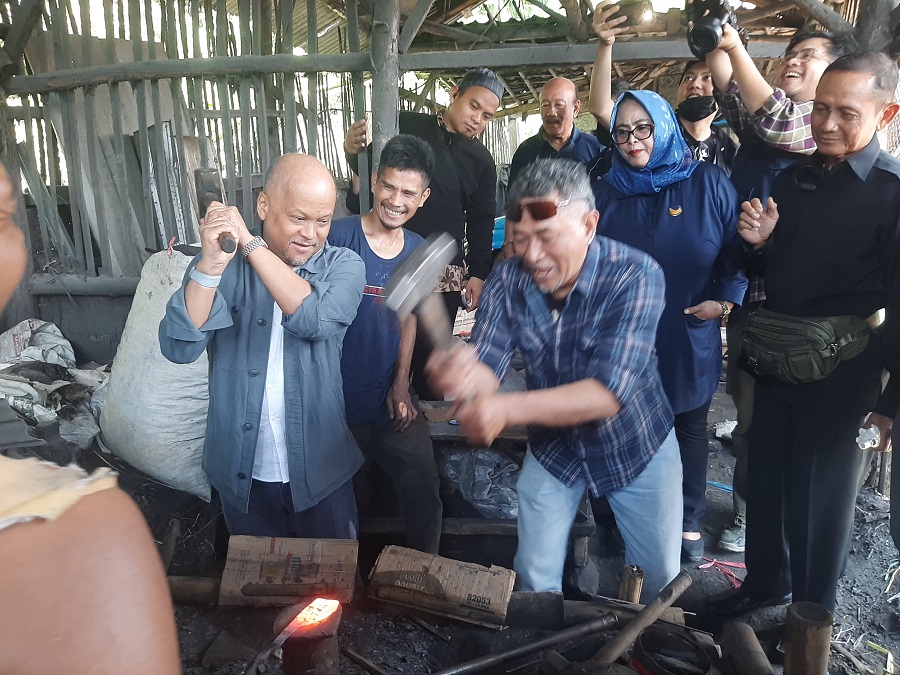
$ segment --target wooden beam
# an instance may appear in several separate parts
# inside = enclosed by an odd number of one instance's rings
[[[428,20],[424,20],[421,26],[421,31],[449,39],[455,42],[466,44],[487,43],[491,43],[491,39],[473,32],[449,26]]]
[[[420,93],[413,98],[414,110],[417,111],[422,108],[427,99],[428,94],[437,78],[437,73],[431,72]]]
[[[596,43],[578,44],[553,43],[524,47],[501,47],[453,52],[410,53],[400,57],[400,69],[406,71],[461,70],[482,66],[490,68],[563,65],[578,66],[593,62],[596,52]],[[612,56],[614,61],[654,61],[685,60],[694,58],[685,40],[667,39],[637,39],[628,41],[618,40],[614,43]],[[752,57],[760,59],[779,58],[783,52],[787,40],[769,39],[751,41],[748,49]]]
[[[806,12],[810,17],[832,32],[852,32],[854,29],[852,25],[838,13],[826,5],[820,0],[794,0],[795,5]]]
[[[539,100],[539,93],[536,91],[527,77],[522,71],[518,71],[518,74],[522,79],[536,101]]]
[[[764,8],[760,8],[745,11],[737,10],[737,13],[741,26],[747,23],[785,13],[795,8],[797,4],[792,0],[785,0],[777,5]]]
[[[61,70],[41,75],[11,77],[5,87],[8,94],[39,94],[105,84],[185,77],[215,77],[253,73],[262,74],[308,72],[350,72],[371,71],[373,67],[371,57],[364,53],[296,55],[287,54],[200,58],[130,62],[76,69]]]
[[[380,0],[374,4],[371,43],[372,60],[375,65],[372,76],[373,120],[371,125],[373,139],[372,166],[377,168],[381,151],[388,140],[398,133],[399,92],[397,84],[399,80],[400,72],[398,48],[400,8],[398,0]]]
[[[417,0],[415,7],[404,23],[400,34],[399,43],[399,53],[406,53],[420,29],[427,15],[433,6],[434,0]]]
[[[6,64],[0,70],[0,77],[4,78],[19,72],[20,63],[27,43],[35,27],[41,18],[43,3],[39,0],[22,0],[21,4],[14,8],[10,22],[11,35],[5,39],[3,51],[10,62]]]

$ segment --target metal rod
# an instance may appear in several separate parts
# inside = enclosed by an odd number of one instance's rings
[[[308,107],[306,120],[308,153],[313,156],[319,156],[318,119],[318,76],[317,72],[310,72],[307,77]],[[317,23],[317,0],[307,0],[307,54],[318,54]]]
[[[608,614],[595,619],[557,632],[545,638],[522,645],[511,649],[480,657],[437,672],[433,675],[461,675],[482,672],[512,659],[523,656],[572,640],[611,628],[617,625],[617,618],[613,614]]]
[[[293,74],[296,70],[284,71],[282,88],[284,119],[284,141],[283,148],[284,152],[293,152],[297,150],[297,115],[294,82],[295,82]],[[281,0],[282,55],[292,55],[293,49],[293,16],[294,0]]]

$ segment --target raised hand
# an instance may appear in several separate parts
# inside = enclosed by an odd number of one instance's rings
[[[353,123],[349,129],[344,142],[344,149],[347,154],[352,155],[356,155],[365,148],[367,144],[368,126],[368,114],[363,119]]]
[[[618,27],[627,20],[627,16],[622,15],[613,17],[619,10],[619,5],[613,3],[608,0],[603,0],[597,4],[594,10],[592,22],[592,26],[595,33],[598,37],[601,44],[611,46],[615,41],[617,35],[627,31],[627,26]]]
[[[772,234],[779,216],[776,202],[769,196],[765,208],[757,197],[742,203],[742,210],[737,227],[740,236],[749,244],[755,247],[761,246]]]

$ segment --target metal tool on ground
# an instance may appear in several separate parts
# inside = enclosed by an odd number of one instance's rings
[[[510,660],[589,635],[615,627],[619,620],[611,613],[598,618],[558,632],[545,638],[531,642],[511,649],[477,658],[437,672],[435,675],[467,675],[486,671]]]
[[[317,598],[311,602],[303,605],[296,605],[286,609],[275,620],[275,628],[283,627],[273,642],[252,661],[244,672],[244,675],[256,674],[274,653],[281,647],[283,656],[283,671],[285,675],[339,675],[340,653],[336,634],[341,616],[341,606],[338,600]]]
[[[629,622],[600,650],[584,665],[589,672],[603,671],[603,666],[612,664],[632,646],[643,629],[654,623],[691,584],[691,577],[683,570],[647,605]],[[541,663],[540,673],[558,673],[567,672],[569,662],[555,652],[550,652]]]
[[[442,299],[434,293],[447,265],[455,258],[458,248],[455,241],[448,233],[437,233],[428,237],[425,242],[404,260],[394,271],[385,289],[385,305],[397,313],[401,321],[412,313],[417,314],[419,327],[424,330],[435,347],[441,349],[447,349],[451,342],[451,329],[448,316]]]
[[[198,212],[200,219],[204,218],[211,203],[215,201],[224,203],[222,178],[218,169],[210,168],[197,168],[194,172]],[[236,250],[237,242],[231,237],[219,237],[219,244],[223,252],[231,254]]]

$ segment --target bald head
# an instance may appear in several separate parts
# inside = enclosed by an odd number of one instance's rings
[[[316,158],[308,155],[297,153],[286,153],[275,160],[271,165],[266,175],[263,188],[263,192],[270,193],[282,189],[287,182],[293,183],[300,182],[312,189],[320,185],[324,189],[330,189],[333,194],[335,191],[334,180],[326,167]]]
[[[558,150],[567,142],[573,131],[575,119],[580,111],[580,105],[575,84],[566,78],[558,77],[550,80],[542,88],[540,94],[540,112],[542,120],[542,131],[545,139]]]
[[[267,172],[263,189],[258,198],[256,211],[263,222],[263,237],[271,250],[289,265],[295,266],[305,263],[323,247],[329,230],[336,199],[336,191],[333,178],[325,166],[314,157],[297,153],[288,153],[278,158]]]

